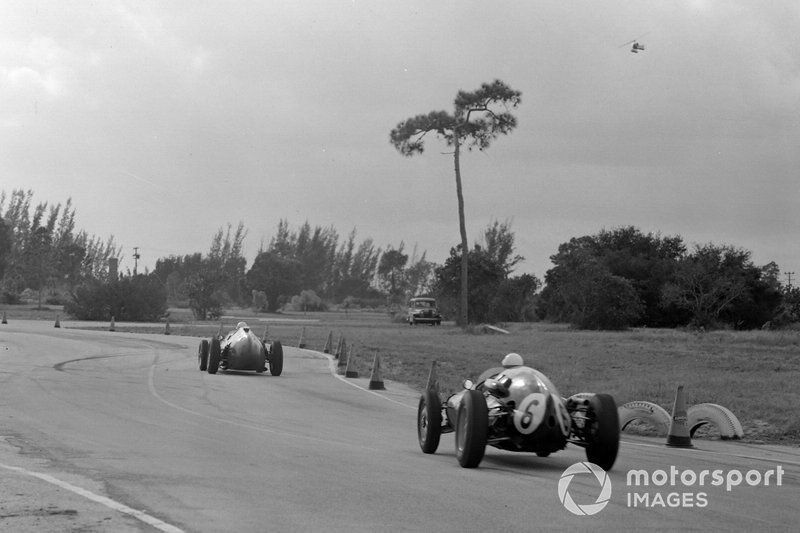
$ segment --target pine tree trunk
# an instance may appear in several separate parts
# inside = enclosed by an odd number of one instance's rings
[[[459,219],[462,249],[461,262],[460,312],[458,320],[459,326],[466,327],[468,324],[468,246],[465,222],[464,203],[460,170],[460,144],[457,131],[455,137],[454,163],[458,204]]]

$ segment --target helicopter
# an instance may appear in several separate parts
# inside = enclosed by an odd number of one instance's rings
[[[645,50],[645,46],[638,42],[642,37],[646,36],[649,32],[633,40],[624,43],[619,46],[619,49],[628,45],[632,45],[630,52],[633,53],[637,53]]]

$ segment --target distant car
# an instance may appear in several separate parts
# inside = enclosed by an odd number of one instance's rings
[[[438,309],[437,303],[435,298],[425,297],[417,297],[409,299],[407,311],[406,320],[412,326],[418,323],[428,323],[434,325],[441,325],[442,317]]]
[[[262,373],[267,370],[267,364],[271,375],[280,377],[283,367],[283,349],[280,341],[269,342],[258,338],[244,322],[239,322],[236,328],[224,336],[213,337],[210,341],[205,339],[201,341],[198,350],[198,357],[199,369],[215,375],[218,370],[254,371],[258,373]]]
[[[509,354],[503,361],[503,367],[490,369],[483,373],[476,384],[466,379],[463,390],[450,396],[443,404],[436,390],[428,389],[422,394],[418,406],[417,426],[419,445],[424,453],[435,454],[442,433],[455,432],[456,456],[461,466],[467,468],[477,467],[483,458],[487,444],[503,450],[535,453],[541,457],[545,457],[571,443],[585,448],[587,460],[608,471],[613,465],[618,454],[620,431],[617,407],[611,395],[582,393],[564,399],[544,374],[523,364],[522,358],[517,354]]]

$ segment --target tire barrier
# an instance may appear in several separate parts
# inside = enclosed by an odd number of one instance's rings
[[[651,402],[643,401],[631,401],[619,407],[618,409],[620,425],[620,430],[623,431],[632,422],[636,420],[642,420],[654,426],[658,432],[658,436],[667,436],[672,420],[671,416],[665,409],[658,405]]]
[[[690,434],[692,437],[697,429],[706,424],[710,424],[718,428],[720,434],[720,438],[724,440],[733,439],[740,439],[744,436],[742,425],[735,415],[728,409],[720,405],[709,403],[702,403],[688,408],[687,413],[687,421]]]

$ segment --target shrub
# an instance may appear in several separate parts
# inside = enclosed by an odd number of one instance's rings
[[[167,299],[166,290],[157,278],[151,275],[140,275],[129,277],[125,277],[113,282],[103,283],[96,281],[88,282],[76,288],[70,299],[64,306],[64,311],[79,320],[107,320],[112,317],[118,320],[131,321],[154,321],[163,316],[167,308]]]
[[[15,305],[20,303],[21,301],[19,294],[9,291],[3,291],[0,294],[0,303]]]
[[[312,290],[303,290],[300,294],[292,297],[291,302],[287,306],[290,310],[307,312],[305,311],[322,311],[326,310],[326,307],[319,296]]]

